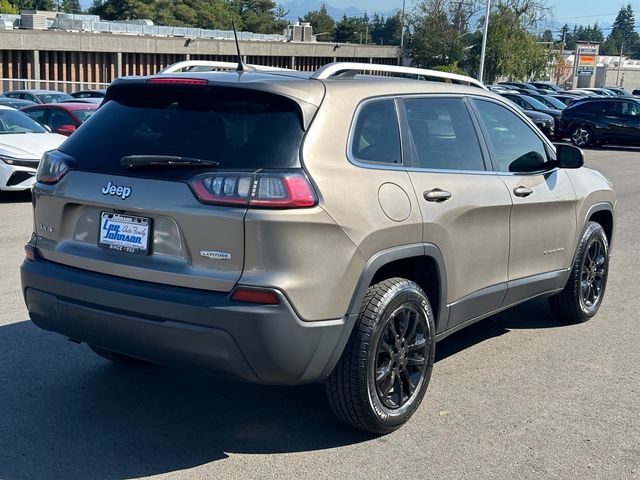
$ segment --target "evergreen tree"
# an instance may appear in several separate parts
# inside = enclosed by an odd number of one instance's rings
[[[345,15],[336,23],[335,30],[335,35],[334,37],[336,42],[349,43],[360,43],[365,41],[369,26],[369,20],[367,16],[357,17],[348,17]]]
[[[299,19],[301,21],[310,23],[313,29],[314,34],[320,34],[317,38],[318,41],[324,41],[329,42],[333,41],[334,36],[335,22],[332,17],[328,14],[327,9],[324,3],[319,10],[306,13],[305,16]]]
[[[635,30],[635,20],[633,10],[631,4],[627,4],[627,6],[620,9],[614,22],[613,27],[605,42],[601,45],[600,53],[610,55],[619,55],[621,50],[628,55],[638,55],[640,48],[639,41],[639,37]]]

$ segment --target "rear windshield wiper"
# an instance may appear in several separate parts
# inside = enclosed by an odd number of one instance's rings
[[[122,158],[120,162],[121,166],[128,168],[147,167],[151,166],[172,167],[193,166],[212,167],[216,167],[220,165],[219,162],[210,160],[188,157],[165,155],[129,155]]]

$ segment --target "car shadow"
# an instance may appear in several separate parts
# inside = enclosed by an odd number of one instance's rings
[[[198,372],[189,372],[148,365],[128,367],[113,364],[92,354],[86,346],[73,344],[54,334],[40,330],[27,320],[0,327],[0,478],[22,479],[45,478],[51,480],[76,478],[91,479],[140,477],[183,470],[227,458],[232,453],[265,454],[322,450],[373,440],[373,436],[347,428],[334,418],[320,385],[293,387],[269,387],[215,379]],[[437,361],[490,338],[505,334],[513,328],[546,328],[558,326],[542,303],[531,302],[481,322],[440,342],[437,348]]]
[[[31,202],[31,193],[30,189],[25,191],[4,191],[0,192],[0,204],[12,203],[16,203]]]
[[[469,326],[439,342],[436,348],[435,361],[439,361],[482,342],[508,333],[512,330],[523,329],[543,329],[564,327],[568,324],[558,317],[550,310],[547,300],[543,298],[537,298],[523,303],[498,314],[494,315]]]
[[[599,147],[590,147],[582,150],[595,151],[593,152],[602,151],[612,151],[627,152],[636,153],[640,152],[640,146],[636,147],[632,146],[614,145],[606,144]]]
[[[113,364],[96,356],[84,345],[71,344],[62,337],[39,329],[28,320],[0,327],[0,478],[22,479],[45,478],[49,480],[122,478],[143,477],[186,469],[227,458],[229,453],[262,454],[321,450],[372,440],[373,436],[344,427],[334,418],[321,385],[308,385],[297,387],[270,387],[216,379],[199,372],[189,372],[149,365],[125,367]]]

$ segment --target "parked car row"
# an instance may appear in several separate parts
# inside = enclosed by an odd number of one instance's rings
[[[24,90],[14,90],[2,93],[1,98],[5,97],[16,100],[23,100],[39,104],[58,103],[68,101],[76,101],[80,99],[84,100],[89,99],[97,99],[98,104],[106,96],[106,90],[85,90],[79,91],[69,94],[54,90],[32,89],[26,89]]]
[[[75,92],[70,95],[61,92],[45,90],[15,90],[0,95],[0,191],[28,190],[33,185],[38,164],[44,152],[58,148],[64,141],[71,134],[95,112],[104,98],[105,90]]]
[[[581,147],[596,147],[606,143],[640,145],[640,96],[631,93],[620,87],[578,88],[565,91],[554,85],[538,82],[531,83],[519,82],[504,82],[488,87],[516,105],[550,138],[559,140],[568,139],[575,145]]]

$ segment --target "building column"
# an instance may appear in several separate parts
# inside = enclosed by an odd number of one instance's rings
[[[39,50],[34,50],[33,53],[33,68],[32,66],[33,74],[33,78],[35,81],[35,87],[36,89],[40,89],[40,77],[41,79],[40,73],[41,75],[40,68],[40,59]]]
[[[120,52],[117,52],[116,65],[116,71],[117,77],[122,77],[123,75],[122,55],[122,52],[118,51]]]

